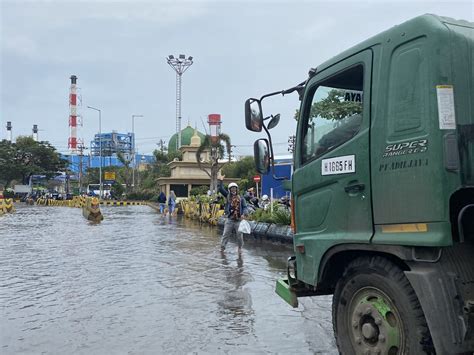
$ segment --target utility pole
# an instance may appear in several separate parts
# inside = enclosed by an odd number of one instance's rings
[[[160,151],[163,155],[164,151],[164,147],[166,142],[162,139],[161,138],[157,145],[160,147]]]
[[[83,147],[81,144],[79,147],[79,193],[81,196],[82,192],[82,172],[83,168],[82,164],[83,154]]]
[[[83,144],[81,144],[78,146],[79,152],[79,193],[82,194],[83,190],[83,150],[86,149]]]
[[[132,168],[132,182],[133,190],[135,190],[135,180],[136,160],[136,156],[135,141],[134,122],[135,117],[143,117],[143,115],[134,115],[136,114],[132,115],[132,140],[133,138],[132,146],[132,157],[133,161]]]
[[[99,179],[100,191],[99,195],[101,199],[103,195],[102,173],[102,142],[101,123],[101,110],[90,106],[86,106],[90,109],[97,111],[99,114],[99,155],[100,159],[99,170]]]

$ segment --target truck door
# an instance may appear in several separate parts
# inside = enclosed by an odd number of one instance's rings
[[[316,285],[320,259],[331,246],[341,243],[368,243],[373,233],[371,202],[370,157],[370,147],[369,134],[370,126],[372,53],[370,49],[348,58],[316,74],[307,85],[302,103],[298,126],[297,149],[295,156],[295,170],[292,179],[292,192],[296,210],[295,216],[296,232],[294,242],[298,268],[298,278],[309,284]]]

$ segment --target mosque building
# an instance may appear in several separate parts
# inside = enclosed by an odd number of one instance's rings
[[[160,177],[157,181],[160,190],[169,196],[171,190],[173,190],[177,197],[189,197],[192,188],[202,186],[210,187],[210,179],[206,172],[199,168],[196,157],[196,153],[200,146],[205,135],[189,125],[181,131],[181,146],[179,150],[182,154],[182,160],[176,159],[168,164],[171,171],[171,177]],[[168,152],[176,152],[177,132],[169,139]],[[205,163],[210,160],[210,150],[205,150],[201,155],[203,162],[200,166],[210,168],[210,164]],[[226,183],[233,179],[225,179]]]

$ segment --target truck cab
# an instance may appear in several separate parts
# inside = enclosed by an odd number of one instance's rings
[[[300,99],[294,156],[294,171],[291,182],[295,256],[289,258],[287,278],[277,281],[276,292],[294,307],[300,297],[334,294],[333,319],[337,345],[342,354],[412,354],[426,353],[453,354],[474,351],[474,24],[433,15],[423,15],[381,33],[340,54],[311,70],[304,82],[290,89],[246,101],[246,127],[252,131],[266,130],[268,138],[256,140],[254,148],[257,168],[262,174],[269,171],[273,157],[270,134],[263,115],[262,102],[268,96],[298,92]]]

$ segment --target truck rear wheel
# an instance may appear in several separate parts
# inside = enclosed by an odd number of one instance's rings
[[[341,354],[370,354],[374,355],[383,354],[393,355],[398,354],[434,354],[431,339],[424,315],[416,295],[404,273],[397,265],[382,257],[357,258],[347,266],[342,277],[337,284],[333,299],[333,326],[337,344]]]

